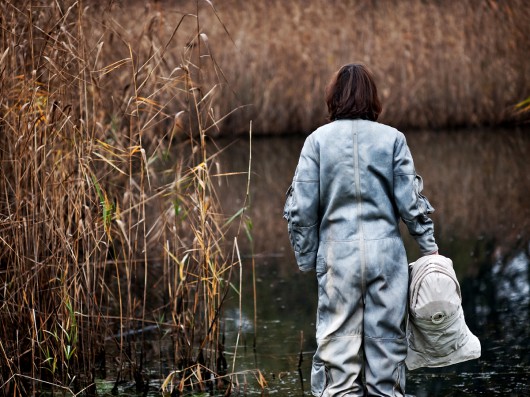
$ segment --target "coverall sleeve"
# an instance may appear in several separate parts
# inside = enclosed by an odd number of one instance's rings
[[[310,136],[305,142],[302,150],[292,183],[287,192],[287,197],[284,209],[284,217],[287,221],[290,241],[293,248],[298,266],[301,271],[309,271],[315,269],[316,265],[316,259],[319,242],[319,228],[320,224],[319,215],[319,161]]]
[[[411,236],[416,240],[423,255],[430,254],[438,250],[434,237],[434,225],[428,214],[434,212],[434,209],[425,196],[421,194],[423,187],[423,182],[421,177],[416,174],[412,157],[405,138],[400,132],[398,138],[395,143],[394,150],[394,196],[395,202],[399,215],[406,225]]]

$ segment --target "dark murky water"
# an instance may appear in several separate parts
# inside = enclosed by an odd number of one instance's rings
[[[417,171],[424,177],[426,194],[436,209],[434,216],[437,240],[442,254],[452,258],[462,288],[465,317],[469,328],[482,342],[482,355],[480,359],[438,369],[420,369],[407,373],[407,392],[419,396],[530,396],[530,320],[530,161],[530,130],[526,130],[462,131],[413,133],[406,135],[415,160]],[[285,191],[290,183],[304,138],[261,138],[252,140],[252,196],[251,209],[257,282],[257,325],[254,320],[250,246],[241,241],[245,253],[242,311],[236,297],[232,297],[224,317],[227,358],[232,363],[238,326],[243,328],[233,371],[259,369],[268,382],[268,387],[261,391],[251,373],[237,376],[243,395],[309,396],[309,378],[312,355],[315,349],[316,280],[313,273],[305,274],[298,272],[290,247],[282,214]],[[226,210],[236,212],[243,203],[246,179],[236,177],[222,181],[220,188]],[[220,167],[225,171],[247,171],[249,141],[243,140],[230,148],[220,160]],[[418,252],[412,239],[405,237],[409,261],[416,260]],[[166,376],[170,369],[155,361],[152,369],[154,378]]]
[[[424,177],[426,194],[436,208],[434,219],[441,253],[453,259],[462,290],[466,323],[482,342],[482,357],[477,360],[437,369],[419,369],[407,373],[407,392],[419,396],[530,396],[530,323],[529,319],[530,301],[530,131],[526,131],[504,130],[485,131],[469,130],[450,132],[408,133],[407,138],[413,154],[417,171]],[[264,394],[282,396],[309,396],[309,377],[312,355],[315,348],[314,333],[316,306],[316,281],[313,273],[303,274],[298,272],[286,235],[286,226],[281,217],[285,191],[291,180],[303,139],[259,139],[252,142],[253,181],[252,210],[258,283],[258,323],[256,329],[256,350],[252,349],[254,336],[252,290],[250,283],[246,284],[246,297],[243,307],[244,328],[247,345],[246,350],[240,349],[235,369],[259,368],[270,383]],[[239,314],[236,309],[226,313],[227,330],[235,330]],[[247,157],[242,149],[238,156],[231,156],[233,165],[242,171]],[[410,261],[419,255],[414,242],[405,238]],[[248,141],[242,144],[248,152]],[[302,363],[298,369],[302,350]]]
[[[476,278],[466,278],[461,281],[464,298],[466,321],[472,332],[478,336],[482,344],[482,355],[481,359],[438,369],[420,369],[408,373],[407,391],[418,396],[530,396],[530,350],[528,344],[530,329],[528,320],[529,308],[529,251],[526,247],[505,258],[499,258],[484,268]],[[256,352],[252,350],[253,331],[252,317],[245,317],[244,327],[248,346],[246,352],[238,358],[238,368],[261,368],[270,380],[268,394],[281,396],[310,395],[308,389],[311,357],[315,347],[313,332],[316,295],[312,274],[282,276],[272,261],[257,268],[260,274],[260,304],[258,310],[257,345]],[[238,313],[228,313],[228,321],[236,321]],[[300,373],[298,367],[300,350],[304,353]],[[249,304],[243,311],[252,315],[252,308]]]

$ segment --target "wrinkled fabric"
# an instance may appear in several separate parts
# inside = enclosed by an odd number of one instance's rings
[[[287,192],[284,215],[288,222],[288,230],[298,266],[303,271],[315,270],[318,282],[318,301],[316,335],[318,347],[313,359],[311,383],[312,395],[320,396],[403,396],[405,387],[405,359],[407,348],[405,331],[407,311],[408,267],[405,251],[399,230],[399,219],[403,220],[424,255],[438,250],[433,235],[433,223],[427,215],[435,210],[421,193],[423,186],[421,178],[416,174],[412,158],[403,134],[394,128],[378,123],[365,120],[337,120],[319,128],[306,139],[292,183]]]
[[[410,264],[410,285],[408,339],[409,343],[406,361],[407,368],[411,370],[423,367],[442,367],[473,359],[480,357],[481,351],[480,342],[476,336],[472,334],[466,325],[462,308],[460,287],[450,259],[440,255],[425,256]]]

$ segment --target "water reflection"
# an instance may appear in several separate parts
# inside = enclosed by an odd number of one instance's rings
[[[420,397],[453,396],[530,396],[530,349],[528,345],[530,334],[530,208],[528,201],[530,190],[530,133],[517,130],[467,131],[421,132],[406,135],[419,172],[424,177],[426,194],[437,210],[433,215],[438,243],[443,254],[452,258],[462,289],[464,310],[468,327],[482,342],[482,355],[480,359],[438,369],[420,369],[408,373],[408,392]],[[291,250],[282,216],[285,193],[293,174],[304,138],[262,138],[252,140],[252,174],[250,215],[252,219],[253,246],[243,238],[239,243],[244,258],[242,303],[235,294],[229,298],[222,325],[226,343],[226,357],[230,367],[236,351],[235,366],[228,371],[261,370],[269,385],[262,392],[252,375],[239,377],[241,395],[310,396],[309,383],[311,359],[315,349],[316,281],[313,273],[303,274],[298,271]],[[147,342],[152,345],[149,355],[152,396],[159,395],[159,382],[174,368],[170,335],[163,330]],[[219,192],[225,212],[236,213],[243,204],[247,181],[245,175],[219,178]],[[217,159],[219,172],[247,172],[249,158],[247,140],[230,145]],[[253,251],[256,267],[257,301],[257,323],[254,325],[251,255]],[[411,238],[405,238],[409,259],[414,260],[419,253]],[[242,335],[235,350],[237,333],[241,325]]]
[[[421,369],[408,373],[408,392],[421,396],[529,396],[530,351],[528,346],[530,298],[530,264],[529,231],[530,207],[527,202],[530,191],[530,135],[521,130],[465,131],[408,134],[407,138],[415,159],[417,171],[425,178],[425,191],[437,210],[434,215],[437,239],[442,253],[452,258],[462,287],[464,309],[468,326],[481,340],[483,349],[481,359],[438,369]],[[314,319],[316,311],[316,282],[313,274],[298,273],[289,245],[284,224],[281,218],[285,191],[291,180],[303,139],[271,139],[254,139],[252,155],[252,199],[251,212],[258,278],[258,321],[256,331],[256,350],[249,349],[241,351],[235,368],[260,368],[268,378],[269,388],[263,393],[280,396],[309,395],[308,387],[311,357],[315,348],[314,335]],[[245,179],[227,181],[221,188],[225,209],[235,212],[239,207],[237,192],[244,191]],[[248,166],[248,141],[232,147],[228,160],[221,161],[225,168],[244,171]],[[244,282],[243,312],[252,319],[253,309],[251,283]],[[419,252],[410,238],[405,238],[409,259],[413,260]],[[250,281],[250,266],[245,269]],[[300,351],[303,358],[299,373]]]
[[[461,283],[464,297],[466,321],[472,332],[481,339],[483,356],[479,359],[439,369],[420,369],[408,373],[408,392],[420,397],[433,396],[526,396],[530,394],[530,351],[527,340],[530,335],[529,314],[529,286],[528,279],[530,259],[528,251],[518,251],[513,257],[499,258],[475,277],[466,277]],[[260,368],[269,379],[269,388],[264,395],[274,394],[279,396],[310,395],[308,389],[311,358],[315,348],[314,337],[314,322],[316,295],[316,287],[311,274],[297,274],[293,276],[281,276],[278,267],[284,266],[279,262],[268,261],[257,267],[260,275],[257,338],[257,349],[253,351],[249,341],[246,350],[241,351],[237,361],[238,368]],[[300,351],[303,355],[300,378],[298,371]],[[252,308],[250,301],[243,309],[250,315]],[[252,341],[252,333],[248,333],[245,340]],[[251,297],[250,289],[246,294]]]
[[[504,324],[509,332],[503,337],[508,341],[512,334],[519,334],[522,325],[524,333],[524,327],[528,322],[528,311],[520,309],[528,308],[530,303],[530,295],[528,261],[528,255],[524,252],[519,252],[512,258],[506,261],[499,259],[495,262],[491,271],[492,279],[497,281],[494,286],[496,293],[497,306],[502,308],[499,314],[499,321]],[[514,323],[512,323],[511,313],[519,313]]]

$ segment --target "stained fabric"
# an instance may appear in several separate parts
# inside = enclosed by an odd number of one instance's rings
[[[366,120],[337,120],[319,128],[306,139],[291,186],[287,192],[284,215],[288,222],[288,230],[298,266],[303,271],[316,270],[318,285],[318,303],[316,327],[317,350],[313,358],[311,385],[312,394],[318,396],[403,396],[405,387],[405,359],[407,352],[406,329],[408,277],[408,264],[398,225],[401,218],[425,255],[438,250],[433,234],[433,224],[428,215],[435,210],[422,193],[423,183],[416,171],[404,135],[392,127]]]

